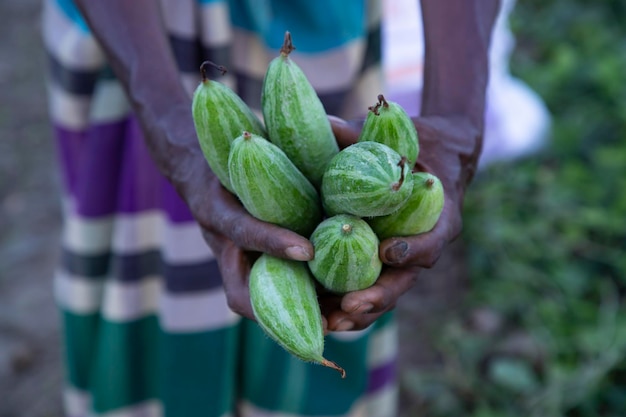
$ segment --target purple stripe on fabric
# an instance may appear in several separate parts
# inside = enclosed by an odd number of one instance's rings
[[[150,155],[138,123],[134,118],[128,118],[122,121],[94,125],[83,131],[72,131],[55,125],[54,132],[57,140],[60,164],[67,191],[71,194],[74,200],[77,213],[85,217],[100,217],[119,213],[132,214],[150,210],[163,210],[173,223],[194,221],[188,209],[171,185],[160,173]]]
[[[382,388],[395,382],[397,377],[397,362],[395,358],[393,360],[381,366],[371,369],[369,372],[367,391],[369,393],[376,391]]]

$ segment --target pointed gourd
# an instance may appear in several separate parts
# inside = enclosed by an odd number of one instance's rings
[[[291,230],[307,238],[322,218],[322,210],[319,196],[316,189],[289,159],[281,149],[264,138],[244,131],[232,144],[228,161],[228,169],[232,187],[247,211],[253,216],[261,220],[272,223]]]
[[[317,363],[339,371],[344,378],[346,372],[335,363],[323,358],[324,339],[321,310],[318,301],[314,281],[307,268],[306,263],[273,257],[267,254],[262,254],[254,263],[250,273],[249,282],[250,298],[254,315],[258,323],[265,333],[288,352],[303,361]]]
[[[359,137],[358,141],[372,141],[385,144],[393,149],[401,155],[406,157],[410,168],[412,169],[416,163],[419,151],[419,144],[417,131],[413,122],[401,105],[392,101],[387,100],[381,93],[378,97],[378,103],[370,108]]]
[[[358,217],[350,215],[338,215],[326,219],[317,226],[310,239],[315,249],[314,259],[308,261],[308,266],[316,280],[329,291],[337,293],[343,293],[361,290],[369,287],[375,283],[382,269],[382,263],[378,255],[379,240],[367,222]]]
[[[443,210],[444,202],[444,189],[438,177],[429,173],[423,172],[413,172],[414,186],[411,195],[403,207],[390,215],[368,219],[368,222],[377,235],[382,240],[395,236],[408,236],[428,232],[435,226]]]
[[[284,43],[279,55],[270,62],[264,78],[261,99],[262,111],[269,140],[280,147],[314,186],[319,187],[326,167],[329,161],[339,150],[323,105],[301,68],[288,56],[294,49],[289,32],[286,32]]]
[[[220,82],[209,79],[206,75],[207,67],[216,65],[206,60],[201,67],[202,80],[194,92],[192,104],[192,112],[196,132],[200,146],[209,166],[224,187],[233,192],[228,172],[228,157],[232,141],[244,131],[248,131],[261,136],[265,136],[265,130],[260,120],[235,92]],[[224,67],[217,67],[225,73]]]
[[[413,179],[405,158],[386,145],[376,142],[366,141],[356,143],[342,150],[331,160],[323,177],[321,190],[323,206],[328,215],[345,214],[350,214],[361,217],[385,216],[399,209],[410,196],[413,186]]]

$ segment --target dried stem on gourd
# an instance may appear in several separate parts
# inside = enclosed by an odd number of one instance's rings
[[[395,191],[399,190],[402,185],[404,181],[405,177],[404,169],[407,162],[407,158],[404,156],[402,156],[401,159],[397,165],[401,168],[401,173],[399,181],[393,184],[392,184],[391,188]]]
[[[292,40],[291,35],[289,31],[286,31],[285,34],[284,38],[284,42],[280,50],[280,54],[284,57],[286,57],[292,52],[296,49],[292,42]]]
[[[219,65],[207,60],[202,63],[200,67],[201,77],[202,82],[205,83],[210,80],[209,79],[207,75],[207,67],[211,67],[216,69],[221,72],[221,76],[228,72],[227,71],[226,67]]]
[[[346,374],[345,370],[334,362],[324,359],[321,361],[321,365],[334,369],[340,372],[342,378],[345,378]]]

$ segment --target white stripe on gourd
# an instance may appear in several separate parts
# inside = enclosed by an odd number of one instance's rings
[[[193,97],[192,110],[195,127],[201,149],[210,167],[224,187],[233,192],[228,171],[228,157],[232,141],[244,131],[248,131],[261,136],[265,136],[265,130],[259,119],[238,95],[228,87],[221,83],[207,78],[206,71],[208,66],[214,66],[225,72],[225,68],[214,64],[206,60],[201,66],[202,81],[195,90]]]
[[[288,352],[303,361],[317,363],[339,371],[345,378],[345,371],[335,363],[327,360],[323,357],[324,339],[321,310],[318,301],[314,281],[307,268],[305,263],[273,257],[267,254],[262,254],[255,262],[250,272],[249,281],[250,298],[253,312],[260,326],[267,334],[271,338]]]
[[[322,214],[319,196],[315,188],[288,158],[282,150],[261,136],[245,132],[233,141],[228,162],[229,173],[232,187],[244,206],[252,216],[264,221],[279,225],[307,237],[321,220]]]
[[[263,115],[268,134],[268,139],[281,148],[290,159],[315,187],[319,187],[325,168],[333,156],[339,152],[331,126],[319,97],[301,69],[288,55],[294,50],[290,33],[286,31],[284,43],[279,55],[270,62],[263,81],[261,101]]]

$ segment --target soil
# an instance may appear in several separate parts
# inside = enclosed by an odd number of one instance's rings
[[[60,183],[57,171],[55,149],[49,128],[44,78],[46,61],[39,30],[40,2],[35,0],[2,0],[0,4],[0,71],[0,146],[0,417],[60,417],[63,374],[61,364],[62,351],[59,334],[59,318],[53,302],[52,276],[58,254],[58,244],[61,228]],[[433,270],[424,272],[415,288],[401,299],[397,308],[399,312],[401,358],[400,369],[417,369],[435,364],[438,358],[420,329],[431,324],[459,303],[465,281],[461,244],[454,244]],[[403,390],[402,400],[405,406],[414,400]]]

